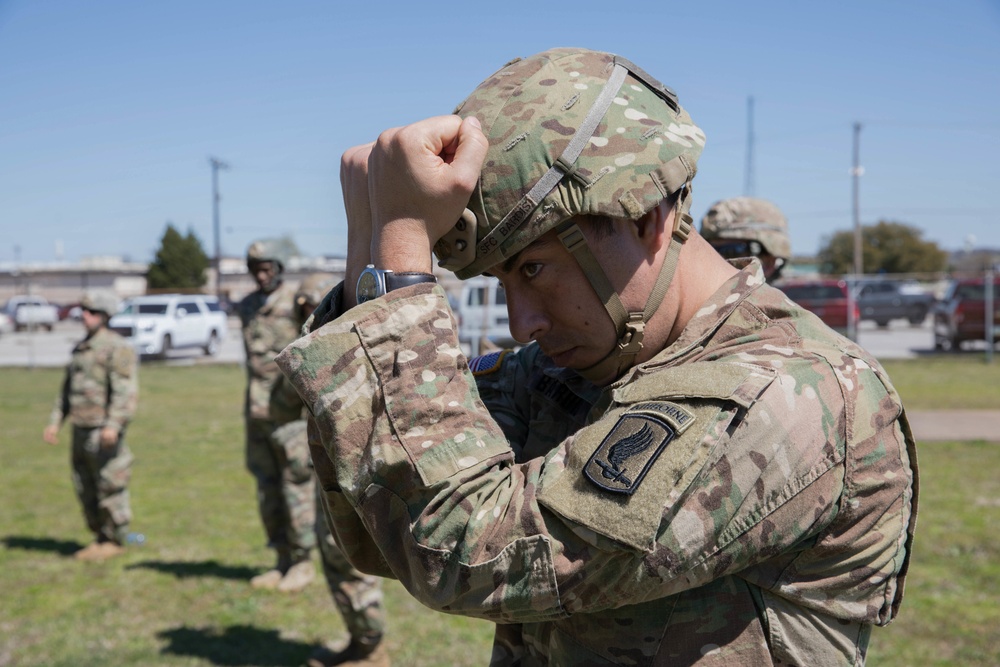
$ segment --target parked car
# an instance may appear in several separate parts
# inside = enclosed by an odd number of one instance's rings
[[[0,312],[0,335],[12,332],[14,329],[14,325],[9,315],[4,312]]]
[[[959,350],[965,341],[986,340],[985,313],[985,281],[981,278],[957,280],[951,284],[944,297],[934,310],[934,330],[935,348],[941,350]],[[993,331],[994,343],[1000,339],[1000,276],[994,280],[993,289],[994,300],[993,309]]]
[[[906,319],[913,325],[919,325],[925,320],[935,303],[935,297],[923,289],[917,281],[911,280],[902,281],[889,279],[863,282],[856,292],[859,311],[861,319],[874,321],[880,327],[887,327],[892,319]]]
[[[841,333],[846,333],[849,319],[847,282],[843,280],[822,279],[807,281],[784,281],[778,286],[790,299],[818,316],[824,323]],[[859,316],[858,307],[855,302],[855,318]]]
[[[82,309],[78,303],[71,303],[59,307],[58,312],[58,317],[60,321],[68,319],[77,320],[81,320]]]
[[[222,310],[216,296],[167,294],[134,297],[126,301],[120,311],[111,318],[109,327],[129,340],[139,354],[165,356],[172,349],[197,347],[202,349],[206,355],[216,355],[227,331],[227,316]]]
[[[493,345],[501,347],[511,347],[516,344],[510,332],[505,293],[497,280],[491,277],[481,276],[464,282],[458,304],[454,307],[459,323],[459,342],[468,345],[473,355],[479,354],[483,338]]]
[[[38,296],[29,296],[24,295],[11,297],[5,306],[4,311],[11,319],[14,325],[15,329],[19,331],[31,327],[39,327],[51,331],[54,325],[58,320],[58,309],[55,305],[49,304],[45,298]]]

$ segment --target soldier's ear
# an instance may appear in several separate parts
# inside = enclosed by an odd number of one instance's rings
[[[663,246],[668,243],[673,227],[674,217],[676,213],[672,200],[668,198],[660,203],[634,223],[636,237],[643,245],[649,257],[655,256]]]

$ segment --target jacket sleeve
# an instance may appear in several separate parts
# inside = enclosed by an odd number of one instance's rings
[[[138,371],[136,354],[130,345],[124,343],[114,346],[110,351],[107,370],[108,396],[107,414],[104,426],[113,428],[120,432],[130,421],[136,409],[138,397]]]
[[[62,383],[60,392],[55,399],[49,419],[49,425],[60,426],[69,414],[70,409],[69,400],[70,383],[72,371],[72,365],[67,367]]]
[[[312,413],[318,438],[332,463],[342,501],[351,506],[379,552],[377,557],[413,595],[431,608],[504,622],[537,622],[664,597],[736,572],[816,538],[832,518],[843,483],[843,438],[826,442],[827,430],[795,431],[802,442],[786,455],[778,442],[768,442],[768,455],[727,451],[738,415],[745,415],[763,397],[779,403],[787,399],[771,373],[734,363],[685,370],[673,402],[659,395],[660,380],[624,387],[606,415],[559,444],[547,457],[516,464],[504,432],[486,411],[457,343],[456,327],[441,288],[418,284],[357,307],[285,349],[277,361]],[[661,423],[651,437],[655,458],[639,457],[603,477],[610,449],[647,421]],[[635,484],[630,494],[607,488],[624,480]],[[378,572],[382,565],[354,561],[360,569]],[[762,486],[774,480],[780,482],[773,493]],[[778,530],[767,519],[782,519]]]

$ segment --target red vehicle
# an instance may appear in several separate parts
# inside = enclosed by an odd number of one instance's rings
[[[846,333],[848,326],[848,284],[845,280],[825,279],[805,281],[786,281],[778,286],[790,299],[818,316],[826,324],[840,333]],[[854,303],[855,321],[860,319],[857,303]]]
[[[964,341],[986,341],[985,312],[986,308],[984,279],[957,279],[950,287],[946,295],[934,309],[934,326],[935,348],[941,350],[959,350]],[[994,280],[993,287],[994,302],[993,307],[993,332],[994,344],[1000,337],[1000,276]]]

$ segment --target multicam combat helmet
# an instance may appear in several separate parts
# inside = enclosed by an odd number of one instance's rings
[[[675,93],[627,60],[614,54],[581,49],[561,48],[513,61],[485,81],[455,110],[461,117],[476,116],[490,144],[477,187],[458,225],[434,246],[440,265],[463,279],[477,275],[510,257],[550,230],[558,230],[561,241],[579,262],[618,330],[619,343],[606,359],[580,374],[595,378],[605,375],[612,364],[622,373],[641,348],[642,327],[661,302],[672,277],[680,247],[690,230],[690,185],[706,138],[679,104]],[[668,198],[677,196],[677,210],[670,251],[644,312],[627,312],[572,218],[587,215],[637,220]]]
[[[115,293],[109,290],[92,290],[86,292],[81,299],[80,304],[81,308],[94,312],[104,313],[109,317],[113,315],[117,312],[119,301]]]
[[[248,248],[246,258],[248,267],[256,263],[265,262],[275,262],[278,266],[279,273],[283,271],[287,265],[288,261],[286,248],[286,244],[280,240],[276,239],[263,239],[254,241]]]
[[[714,245],[724,240],[743,241],[757,241],[766,253],[783,260],[787,260],[791,254],[787,220],[778,207],[769,201],[750,197],[735,197],[717,202],[710,208],[701,221],[701,235]]]

